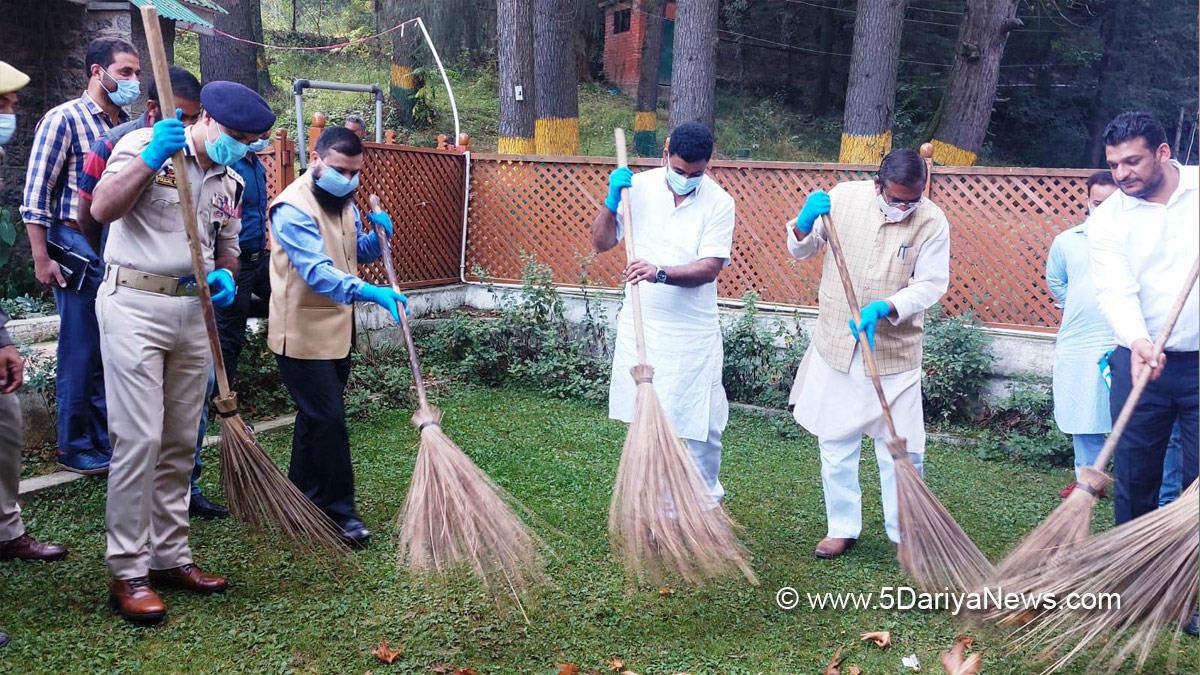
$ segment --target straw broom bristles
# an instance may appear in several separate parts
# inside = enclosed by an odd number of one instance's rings
[[[609,542],[631,576],[641,580],[660,580],[672,572],[692,584],[739,572],[754,585],[758,582],[748,563],[748,553],[736,538],[737,527],[719,503],[712,499],[685,444],[674,429],[653,388],[653,368],[647,363],[638,284],[629,286],[638,362],[630,371],[636,385],[634,412],[626,437],[610,503]],[[635,260],[634,230],[628,190],[623,188],[620,203],[624,213],[624,236],[627,259]],[[618,166],[627,166],[624,129],[614,129]]]
[[[256,527],[276,529],[301,549],[326,552],[344,559],[348,553],[333,522],[310,502],[283,474],[257,442],[248,427],[237,413],[236,395],[230,391],[219,341],[211,295],[206,279],[206,266],[198,235],[198,226],[191,186],[186,171],[176,171],[176,184],[204,321],[217,378],[218,394],[213,403],[221,419],[221,483],[234,516]],[[160,102],[164,110],[176,110],[175,101],[168,71],[169,65],[163,44],[157,10],[152,6],[144,6],[141,13]],[[174,166],[181,167],[189,161],[181,149],[173,155]]]
[[[1098,497],[1108,486],[1111,480],[1104,472],[1151,376],[1151,368],[1144,368],[1132,385],[1131,390],[1095,462],[1090,469],[1084,469],[1077,488],[1032,532],[1008,555],[988,581],[988,587],[1010,587],[1015,579],[1035,573],[1039,570],[1050,570],[1062,557],[1084,541],[1089,533],[1092,510]],[[1200,275],[1200,259],[1196,260],[1153,344],[1155,354],[1160,355]],[[1003,622],[1020,621],[1027,613],[1026,609],[1013,610],[999,617]]]
[[[1200,494],[1195,481],[1173,504],[1150,512],[1096,536],[1059,561],[1051,570],[1035,570],[1013,580],[1004,592],[1053,595],[1059,608],[1041,608],[1032,621],[1015,631],[1009,643],[1014,650],[1023,647],[1040,648],[1056,660],[1043,672],[1050,673],[1061,669],[1093,647],[1099,648],[1087,669],[1115,672],[1133,656],[1140,671],[1163,633],[1174,633],[1177,640],[1181,625],[1195,608],[1200,575]],[[1093,609],[1067,609],[1061,605],[1069,595],[1099,599],[1110,593],[1120,594],[1119,608],[1112,608],[1101,602]],[[994,611],[991,618],[1013,618],[1006,614]]]
[[[882,417],[888,431],[887,448],[893,460],[901,536],[897,551],[898,560],[907,574],[926,592],[940,592],[946,589],[963,592],[975,589],[990,573],[991,565],[927,486],[909,457],[906,440],[898,435],[869,341],[865,337],[858,340],[865,369],[870,376],[880,404]],[[827,240],[840,276],[854,325],[861,326],[860,307],[837,231],[830,216],[824,214],[823,218]]]
[[[479,576],[490,591],[506,589],[518,603],[531,586],[544,578],[540,549],[543,543],[527,528],[510,507],[515,501],[471,460],[442,430],[441,411],[429,404],[406,310],[401,307],[398,311],[419,405],[411,420],[420,433],[419,449],[406,499],[398,518],[398,562],[415,574],[444,574],[465,566]],[[393,289],[400,292],[388,236],[383,227],[376,225],[376,231],[388,280]],[[383,211],[379,196],[371,194],[369,200],[372,211]]]
[[[610,542],[628,571],[640,581],[661,581],[674,572],[693,585],[712,578],[741,574],[754,585],[758,581],[747,561],[749,555],[736,537],[738,528],[722,507],[711,498],[685,443],[676,433],[652,386],[653,368],[642,363],[632,369],[637,388],[634,413],[624,445],[610,504],[609,525]]]

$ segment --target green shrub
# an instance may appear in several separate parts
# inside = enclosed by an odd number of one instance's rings
[[[945,422],[969,420],[977,409],[993,360],[989,349],[990,337],[980,330],[978,323],[970,313],[952,317],[946,316],[940,306],[935,306],[926,314],[925,325],[922,390],[926,418]]]
[[[769,407],[780,408],[786,407],[791,385],[800,361],[808,345],[807,337],[797,324],[794,331],[789,331],[782,322],[776,321],[769,327],[760,326],[756,319],[759,313],[757,293],[747,292],[742,297],[745,307],[743,313],[735,319],[725,322],[722,328],[724,356],[723,383],[728,397],[732,400]],[[780,340],[784,347],[776,346]]]
[[[980,458],[997,460],[1004,459],[1041,468],[1065,468],[1073,465],[1074,453],[1070,437],[1060,432],[1053,421],[1053,402],[1049,386],[1031,379],[1026,379],[1010,384],[1008,397],[995,408],[985,408],[975,419],[976,425],[985,429],[977,448]]]
[[[49,316],[56,314],[56,308],[52,299],[41,297],[35,297],[28,294],[23,294],[15,297],[5,298],[0,298],[0,309],[4,310],[12,320]]]

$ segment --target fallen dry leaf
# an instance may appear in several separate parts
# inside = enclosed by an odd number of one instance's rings
[[[559,665],[558,675],[579,675],[580,669],[578,665],[571,663]]]
[[[840,664],[842,660],[842,648],[838,647],[833,656],[830,660],[822,674],[825,675],[840,675],[841,673]]]
[[[847,669],[847,675],[862,675],[862,670],[855,664],[850,664]]]
[[[954,644],[951,649],[940,653],[941,662],[947,675],[980,675],[982,663],[982,654],[974,653],[968,656],[965,655],[965,650],[973,645],[974,639],[970,636],[964,635],[956,638]]]
[[[389,665],[395,662],[402,652],[402,649],[394,649],[389,646],[387,641],[383,640],[378,646],[371,650],[371,654],[377,658],[381,662]]]
[[[430,664],[429,668],[432,673],[443,675],[450,673],[455,669],[451,666],[443,662],[435,662]]]
[[[673,595],[675,593],[674,589],[668,586],[662,586],[659,590],[659,595],[665,597]]]
[[[886,649],[891,646],[891,637],[889,631],[876,631],[872,632],[866,632],[861,634],[861,639],[865,641],[871,641],[878,647],[881,649]]]
[[[454,675],[478,675],[478,673],[475,669],[471,668],[465,668],[461,669],[454,670]]]
[[[615,671],[623,671],[625,665],[623,661],[620,657],[612,657],[608,663],[608,669]]]
[[[625,671],[621,671],[620,675],[640,675],[637,673],[633,671],[625,670],[623,670]]]
[[[902,665],[916,671],[920,671],[921,668],[919,660],[915,654],[911,654],[908,656],[902,657]]]

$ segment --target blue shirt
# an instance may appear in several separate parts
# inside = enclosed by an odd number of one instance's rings
[[[242,228],[239,236],[240,248],[243,253],[262,251],[265,246],[265,223],[267,203],[265,168],[254,153],[248,151],[245,156],[230,166],[244,179],[245,187],[242,197],[242,212],[241,216]]]
[[[319,228],[314,219],[292,204],[282,203],[272,208],[270,214],[270,224],[273,240],[279,243],[300,276],[313,291],[341,304],[350,304],[356,300],[360,288],[366,283],[355,276],[336,268],[326,252]],[[353,206],[357,239],[357,259],[359,263],[374,261],[382,255],[375,231],[364,234],[359,210]]]
[[[1109,397],[1098,363],[1101,357],[1115,345],[1115,337],[1099,306],[1097,294],[1090,271],[1090,253],[1086,222],[1056,235],[1048,255],[1046,277],[1049,288],[1063,310],[1063,316],[1056,338],[1053,384],[1055,420],[1062,432],[1071,434],[1106,433],[1111,429]]]

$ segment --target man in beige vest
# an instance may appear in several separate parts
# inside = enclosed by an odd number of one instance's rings
[[[189,127],[170,114],[150,128],[132,131],[118,142],[93,195],[91,214],[98,221],[111,223],[104,253],[105,270],[97,301],[108,408],[109,430],[114,449],[109,475],[107,509],[107,560],[113,576],[109,599],[125,619],[146,624],[163,619],[167,609],[154,589],[169,586],[204,594],[224,591],[226,579],[203,571],[193,563],[189,542],[189,478],[194,465],[194,446],[211,359],[177,187],[178,176],[184,171],[192,188],[201,249],[214,304],[222,308],[233,301],[238,264],[242,178],[228,166],[242,157],[248,144],[273,125],[275,117],[263,99],[244,85],[216,80],[201,89],[202,118]],[[181,149],[187,158],[182,167],[171,156]]]
[[[271,291],[267,343],[276,356],[282,378],[298,408],[288,478],[340,526],[343,540],[349,545],[364,545],[370,536],[355,507],[354,484],[344,406],[344,392],[350,371],[354,324],[353,302],[362,301],[378,303],[399,322],[398,306],[408,304],[405,296],[388,287],[367,284],[356,276],[358,263],[378,259],[382,251],[374,227],[367,233],[352,198],[363,166],[363,146],[357,135],[344,127],[328,127],[317,140],[308,171],[277,196],[268,209],[271,231],[270,271]],[[392,234],[392,221],[385,213],[370,213],[368,219]]]
[[[819,216],[829,214],[837,229],[857,296],[865,305],[861,311],[861,326],[854,326],[833,255],[825,255],[819,292],[819,316],[811,344],[799,368],[790,399],[796,421],[819,438],[828,531],[814,552],[819,558],[836,558],[855,544],[861,532],[861,492],[857,475],[863,434],[874,437],[886,530],[892,543],[900,542],[893,461],[885,446],[886,432],[877,395],[862,363],[859,336],[864,335],[873,348],[899,436],[907,438],[909,454],[918,470],[922,470],[925,442],[920,381],[924,311],[938,301],[947,289],[949,272],[949,225],[941,209],[921,195],[926,182],[926,165],[914,150],[894,150],[883,159],[875,179],[840,183],[828,193],[816,191],[808,197],[794,227],[788,226],[788,250],[798,259],[807,259],[824,249],[827,237]]]

